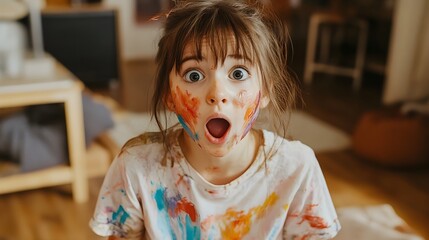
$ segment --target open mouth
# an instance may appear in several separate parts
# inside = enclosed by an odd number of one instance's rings
[[[221,138],[224,136],[225,136],[229,129],[230,125],[230,123],[226,120],[222,118],[213,118],[207,122],[206,127],[208,131],[208,132],[212,137],[220,139]]]

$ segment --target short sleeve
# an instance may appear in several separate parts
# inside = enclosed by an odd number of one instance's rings
[[[90,226],[97,235],[104,236],[116,236],[125,239],[139,239],[144,233],[143,214],[137,191],[133,187],[130,180],[132,177],[132,167],[126,166],[124,157],[118,157],[113,162],[106,175],[99,194],[94,214],[90,222]]]
[[[309,165],[302,176],[301,186],[298,189],[289,208],[288,215],[284,227],[284,239],[331,239],[337,234],[341,227],[339,223],[335,209],[324,178],[322,171],[312,150],[306,147],[306,159],[301,159],[304,161],[310,161]]]

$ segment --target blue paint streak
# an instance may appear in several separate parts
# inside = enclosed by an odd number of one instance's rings
[[[186,239],[189,240],[197,239],[201,239],[201,228],[200,230],[199,226],[195,226],[193,225],[189,215],[186,215],[185,217],[186,223],[185,221],[186,227]]]
[[[156,202],[159,212],[158,225],[162,230],[162,232],[170,235],[172,239],[178,239],[174,231],[172,226],[173,222],[177,223],[179,228],[181,231],[181,239],[185,239],[189,240],[194,239],[201,239],[201,230],[199,225],[194,225],[190,218],[190,217],[187,213],[184,220],[182,215],[174,216],[175,211],[177,204],[182,198],[181,194],[168,198],[167,195],[166,188],[160,187],[155,191],[153,196]],[[169,212],[174,214],[171,217],[169,214]]]
[[[179,228],[181,229],[181,239],[185,239],[186,237],[184,229],[183,221],[181,216],[179,216],[178,219]]]
[[[165,197],[165,189],[159,188],[158,188],[155,193],[154,196],[155,199],[157,204],[158,210],[162,211],[165,210],[166,210],[165,201],[164,203]]]
[[[187,124],[186,123],[182,116],[181,115],[177,115],[178,120],[179,122],[191,138],[195,141],[199,140],[199,138],[198,134],[194,134]]]
[[[112,221],[115,222],[116,222],[119,216],[120,216],[119,222],[122,224],[124,224],[129,217],[129,215],[124,209],[122,205],[120,205],[117,211],[113,213],[112,214]]]
[[[168,214],[168,204],[166,194],[166,188],[158,188],[155,193],[154,196],[155,201],[156,201],[160,216],[158,219],[158,225],[162,230],[163,233],[169,233],[172,239],[176,240],[177,238],[172,228],[170,218]]]

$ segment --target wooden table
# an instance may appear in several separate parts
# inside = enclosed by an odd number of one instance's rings
[[[55,73],[48,77],[40,78],[22,78],[10,79],[0,78],[0,108],[19,107],[37,104],[64,103],[66,120],[66,127],[69,157],[70,164],[66,166],[57,166],[36,171],[16,174],[0,178],[0,194],[71,183],[74,201],[80,203],[87,201],[89,193],[85,159],[85,143],[82,104],[82,96],[83,84],[58,62],[55,62]]]

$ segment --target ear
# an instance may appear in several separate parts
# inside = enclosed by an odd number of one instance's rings
[[[176,113],[175,108],[174,102],[173,102],[171,94],[168,94],[166,97],[166,103],[168,110],[172,111],[172,112]]]
[[[266,107],[269,103],[270,101],[269,97],[265,95],[265,96],[262,97],[260,101],[260,107],[261,109]]]

